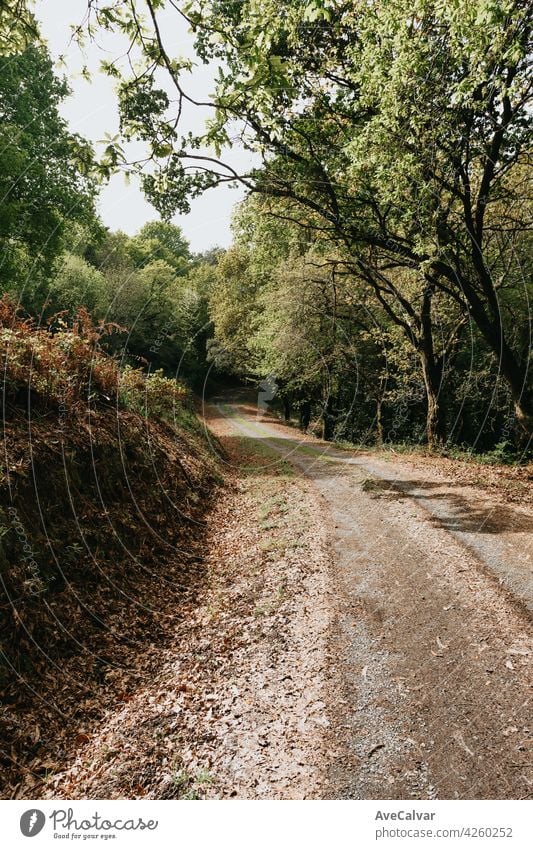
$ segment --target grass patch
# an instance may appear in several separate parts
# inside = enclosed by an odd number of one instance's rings
[[[258,517],[261,522],[265,522],[274,514],[280,513],[284,514],[289,510],[289,506],[284,495],[276,495],[268,498],[265,503],[260,506],[258,513]]]
[[[277,551],[284,550],[290,545],[289,541],[283,537],[272,537],[272,536],[260,541],[259,546],[260,550],[265,553],[269,553]]]
[[[279,523],[275,521],[268,519],[267,519],[260,522],[259,526],[261,530],[271,530],[275,529],[279,527]]]

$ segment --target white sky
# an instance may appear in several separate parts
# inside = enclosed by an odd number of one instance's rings
[[[71,42],[70,24],[81,22],[86,8],[86,0],[37,0],[36,10],[42,31],[53,57],[65,56],[72,95],[64,102],[61,111],[71,128],[93,142],[103,139],[105,133],[115,134],[118,130],[118,117],[114,83],[98,71],[100,60],[114,58],[123,52],[123,40],[118,36],[111,35],[99,40],[99,45],[87,44],[88,55],[83,57],[78,46]],[[230,225],[232,209],[237,200],[243,196],[242,190],[222,186],[211,190],[193,202],[191,213],[186,216],[176,216],[174,222],[180,226],[194,251],[201,251],[216,245],[227,246],[231,243]],[[114,230],[120,229],[130,234],[134,233],[147,221],[156,219],[159,215],[146,201],[135,180],[127,185],[121,175],[116,175],[101,192],[99,211],[104,223]],[[177,54],[192,55],[192,41],[185,25],[171,11],[168,15],[168,25],[165,29],[167,47]],[[212,69],[199,65],[192,74],[188,91],[206,96],[211,91]],[[199,113],[187,115],[187,130],[199,130],[204,117]],[[82,79],[79,72],[85,62],[93,75],[90,83]]]

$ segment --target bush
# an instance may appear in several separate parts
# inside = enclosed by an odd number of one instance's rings
[[[187,402],[187,389],[173,379],[165,377],[161,369],[146,376],[141,370],[126,366],[120,374],[119,391],[119,402],[126,407],[147,417],[171,420],[175,418],[177,407],[181,408]]]
[[[170,419],[175,416],[177,407],[186,404],[187,392],[185,388],[159,371],[147,376],[142,370],[128,367],[121,371],[118,361],[103,350],[103,340],[121,329],[116,325],[101,323],[96,326],[85,309],[80,309],[71,323],[66,322],[64,312],[52,317],[46,327],[39,327],[33,319],[23,317],[6,295],[0,301],[0,355],[3,361],[4,393],[8,399],[23,393],[33,405],[41,409],[60,406],[63,413],[74,415],[98,404],[115,404],[153,418]]]

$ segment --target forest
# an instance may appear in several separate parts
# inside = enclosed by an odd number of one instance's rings
[[[414,798],[527,798],[531,794],[521,737],[527,730],[526,665],[531,606],[532,320],[532,5],[525,0],[98,0],[87,0],[68,34],[82,56],[111,34],[122,49],[104,52],[99,72],[112,82],[120,131],[95,144],[73,130],[63,113],[73,82],[42,34],[42,0],[0,2],[0,348],[3,370],[3,457],[0,469],[0,651],[2,792],[6,798]],[[230,186],[240,189],[231,220],[232,242],[192,250],[184,226],[196,200]],[[153,215],[133,233],[110,227],[101,211],[102,190],[117,173],[141,188]],[[211,93],[195,90],[195,68],[208,69]],[[189,41],[183,54],[175,47],[183,30]]]
[[[80,307],[125,329],[108,347],[126,362],[174,373],[194,388],[206,373],[253,384],[275,374],[279,409],[330,439],[362,443],[425,443],[513,459],[528,451],[532,411],[531,377],[528,368],[531,337],[531,232],[529,12],[525,3],[421,3],[421,17],[406,16],[401,2],[382,14],[325,1],[287,4],[281,17],[266,3],[262,22],[227,3],[187,11],[203,62],[215,60],[223,51],[201,16],[213,17],[213,33],[236,30],[238,37],[224,45],[224,59],[213,100],[214,115],[203,137],[180,140],[179,109],[190,98],[179,78],[179,63],[167,54],[154,18],[160,3],[123,4],[89,3],[88,28],[115,27],[142,50],[138,73],[128,77],[118,63],[106,69],[118,79],[123,137],[140,136],[148,145],[149,167],[143,162],[141,180],[164,220],[146,224],[134,238],[106,231],[94,212],[99,178],[122,165],[120,143],[111,141],[99,163],[85,140],[71,134],[58,115],[67,90],[33,28],[26,32],[20,9],[16,25],[26,48],[10,60],[1,91],[4,136],[2,238],[3,287],[28,314],[46,322],[61,311],[69,322]],[[233,247],[193,257],[177,226],[165,222],[198,192],[230,180],[243,182],[249,194],[235,212]],[[232,133],[257,161],[250,173],[237,174],[223,160]],[[209,145],[220,155],[202,153]]]

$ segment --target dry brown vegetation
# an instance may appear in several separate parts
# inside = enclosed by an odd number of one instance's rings
[[[89,726],[110,705],[125,697],[124,687],[150,673],[155,647],[168,636],[170,614],[193,597],[204,576],[197,541],[217,476],[215,463],[182,389],[158,374],[152,383],[132,369],[122,379],[118,364],[101,349],[102,335],[113,328],[95,328],[83,312],[72,328],[62,325],[59,317],[52,328],[39,328],[18,315],[5,299],[0,304],[0,335],[3,364],[4,422],[0,499],[2,600],[0,610],[2,708],[1,721],[3,797],[39,793],[39,787],[75,740],[82,742]],[[114,684],[117,669],[121,670],[119,690]]]

